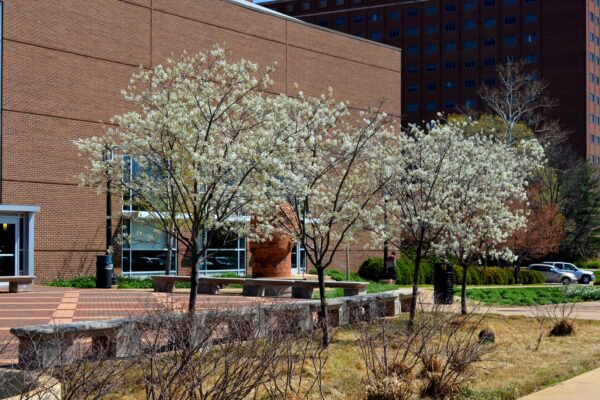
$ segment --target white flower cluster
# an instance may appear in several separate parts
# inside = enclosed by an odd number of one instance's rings
[[[432,123],[427,133],[415,127],[402,135],[395,121],[376,109],[360,113],[349,110],[346,104],[334,100],[331,92],[318,97],[274,95],[265,92],[272,84],[269,67],[262,73],[257,65],[245,60],[230,62],[223,49],[216,47],[211,51],[193,56],[186,55],[150,70],[139,70],[123,94],[134,110],[114,117],[106,135],[77,141],[78,151],[92,161],[82,177],[82,183],[104,189],[108,177],[113,182],[112,190],[128,194],[139,207],[151,213],[163,228],[196,251],[199,232],[224,228],[258,239],[269,237],[275,229],[282,229],[305,245],[310,262],[326,268],[341,244],[351,240],[358,229],[369,227],[380,240],[393,241],[403,237],[428,244],[435,252],[469,258],[484,248],[506,254],[501,245],[512,231],[525,223],[523,213],[516,205],[524,200],[528,177],[541,164],[542,149],[535,140],[508,147],[484,135],[464,136],[465,125]],[[240,223],[240,215],[253,215],[253,224]],[[281,223],[281,208],[285,203],[294,211],[284,213],[285,223]],[[111,150],[115,157],[106,160],[107,149]],[[136,168],[128,167],[132,159]]]

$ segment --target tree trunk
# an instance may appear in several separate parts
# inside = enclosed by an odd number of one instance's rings
[[[319,320],[321,324],[323,336],[322,342],[324,347],[328,347],[330,339],[329,334],[329,323],[327,307],[325,292],[324,273],[324,269],[318,264],[317,269],[319,287],[320,301],[320,307]]]
[[[418,245],[415,257],[415,262],[413,274],[412,299],[410,306],[409,318],[408,325],[409,330],[412,330],[414,324],[414,320],[416,315],[416,311],[418,295],[419,284],[418,282],[420,269],[421,255],[421,247],[422,246]]]
[[[467,312],[466,292],[467,284],[467,277],[468,265],[461,265],[463,269],[462,285],[461,290],[461,314],[466,316]]]
[[[197,290],[198,282],[198,262],[200,259],[198,250],[196,237],[191,241],[195,244],[192,245],[192,264],[191,275],[190,279],[191,285],[190,293],[188,310],[190,314],[195,313],[196,307]],[[203,239],[202,254],[202,259],[206,259],[206,244]]]
[[[167,233],[167,251],[166,258],[165,275],[169,276],[171,272],[172,258],[172,235],[169,233]]]

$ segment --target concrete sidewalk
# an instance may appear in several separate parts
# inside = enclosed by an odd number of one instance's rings
[[[599,368],[547,388],[540,391],[521,398],[521,400],[567,400],[571,399],[584,400],[595,400],[600,399],[600,368]]]

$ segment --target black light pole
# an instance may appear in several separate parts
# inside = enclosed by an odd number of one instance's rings
[[[111,256],[110,247],[111,249],[113,241],[112,226],[112,193],[111,195],[112,180],[110,172],[107,176],[106,189],[106,255]],[[106,161],[109,162],[112,160],[112,152],[108,146],[106,149]],[[111,285],[117,285],[116,278],[114,272],[114,267],[113,269],[111,281]],[[112,256],[111,259],[112,262]]]
[[[96,261],[96,288],[111,288],[112,285],[116,284],[116,279],[114,275],[112,256],[110,251],[112,243],[112,207],[111,188],[112,180],[110,175],[107,171],[106,191],[107,189],[106,202],[106,240],[105,253],[102,255],[98,255]],[[106,151],[105,162],[108,164],[111,160],[111,150],[106,146]]]

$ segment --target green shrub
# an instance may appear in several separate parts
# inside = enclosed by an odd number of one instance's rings
[[[46,285],[51,286],[58,287],[81,288],[96,288],[96,278],[92,276],[80,276],[75,278],[67,279],[57,279],[47,282]]]
[[[579,268],[586,269],[600,269],[600,260],[589,260],[587,261],[577,262],[576,264]]]
[[[374,257],[366,260],[361,264],[358,271],[358,275],[362,278],[372,281],[376,281],[380,279],[385,275],[385,271],[383,259],[378,257]]]
[[[143,278],[121,277],[117,277],[118,289],[148,289],[153,288],[153,283],[151,278]]]
[[[520,282],[525,285],[532,284],[541,284],[545,283],[545,279],[543,275],[539,272],[525,269],[524,271],[523,269],[519,272]]]

